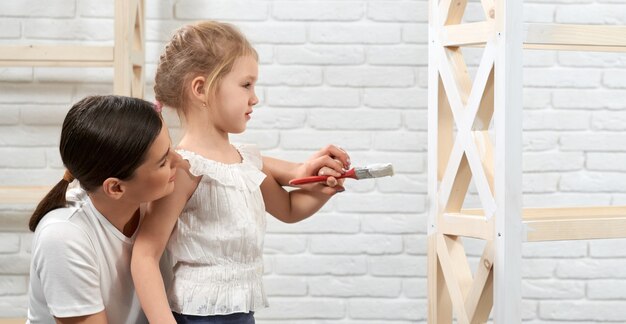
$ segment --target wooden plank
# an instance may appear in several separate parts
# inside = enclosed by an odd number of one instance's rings
[[[437,81],[433,81],[434,86],[429,85],[428,92],[432,91],[434,97],[437,92],[439,97],[433,98],[434,103],[429,99],[429,128],[428,126],[429,136],[436,136],[429,145],[429,153],[433,151],[433,161],[428,160],[432,169],[437,165],[435,177],[437,181],[442,181],[446,169],[452,153],[454,142],[454,121],[450,104],[449,103],[440,77],[436,68],[432,70]],[[433,116],[430,116],[432,110]],[[434,155],[435,151],[438,154]],[[429,67],[429,74],[431,72]]]
[[[442,47],[436,47],[434,52],[439,58],[438,65],[438,69],[442,84],[456,124],[459,125],[467,99],[471,91],[472,83],[467,69],[461,55],[452,54],[450,58],[449,54],[450,50]],[[457,48],[457,53],[460,54],[460,50]]]
[[[552,219],[556,220],[579,219],[583,219],[597,217],[607,217],[611,218],[616,217],[626,217],[626,206],[583,206],[579,207],[571,207],[549,208],[523,208],[523,216],[524,220],[529,220],[540,219],[545,220]]]
[[[0,66],[92,66],[96,67],[101,66],[113,66],[113,47],[109,46],[91,46],[69,45],[2,45],[0,48]]]
[[[473,175],[474,182],[478,191],[480,200],[486,214],[487,218],[491,218],[495,212],[496,208],[493,196],[493,181],[492,170],[486,170],[493,165],[493,157],[486,157],[481,153],[490,153],[490,150],[485,150],[479,151],[477,143],[485,144],[481,137],[475,137],[473,132],[471,132],[477,113],[485,95],[485,91],[493,71],[495,50],[492,41],[485,48],[467,103],[465,114],[459,127],[458,136],[462,136],[466,138],[464,150]],[[491,145],[489,141],[487,145]],[[481,148],[485,149],[482,145]]]
[[[445,25],[451,25],[460,23],[465,12],[468,0],[441,0],[441,21],[443,21]]]
[[[443,179],[440,185],[439,200],[438,202],[443,209],[442,211],[455,213],[460,211],[466,196],[472,176],[470,167],[466,157],[461,148],[460,142],[456,141],[450,161]],[[456,158],[460,156],[460,160]]]
[[[494,250],[493,241],[491,240],[487,240],[483,253],[479,262],[471,289],[466,298],[465,304],[469,319],[471,324],[478,323],[485,323],[488,319],[493,303],[493,273],[492,269],[493,265]]]
[[[591,239],[616,238],[622,238],[626,237],[626,207],[622,206],[611,206],[607,207],[583,207],[561,208],[532,208],[524,209],[523,216],[523,221],[525,225],[525,236],[527,241],[543,241],[566,240]]]
[[[626,52],[626,26],[588,25],[562,24],[524,23],[523,49],[540,50],[589,51],[612,52]],[[440,31],[443,46],[484,46],[491,36],[494,28],[492,21],[487,21],[446,26]]]
[[[522,221],[524,225],[523,237],[527,241],[545,241],[591,239],[620,238],[626,238],[626,207],[622,206],[594,207],[551,208],[524,208],[522,214]],[[479,209],[467,209],[458,214],[454,215],[454,221],[472,224],[468,219],[475,217],[482,220],[483,210]],[[466,229],[463,233],[471,231]]]
[[[495,4],[493,0],[481,0],[481,4],[483,9],[483,11],[487,20],[491,20],[495,18]]]
[[[457,91],[463,105],[458,109],[462,110],[467,103],[469,96],[471,92],[473,83],[471,78],[460,47],[444,48],[443,49],[447,58],[447,61],[440,61],[441,66],[448,62],[449,69],[444,68],[440,73],[444,74],[445,73],[450,72],[453,80],[456,87],[451,90],[453,91]],[[449,98],[451,94],[448,90],[448,86],[444,78],[444,82]],[[454,101],[450,101],[454,112],[456,108]]]
[[[493,21],[486,21],[443,26],[440,37],[443,46],[447,46],[452,47],[485,44],[494,37],[494,31],[495,25]]]
[[[34,205],[38,204],[41,199],[48,193],[51,187],[42,186],[22,187],[4,187],[0,187],[0,205],[17,205],[30,204]]]
[[[467,313],[465,309],[465,297],[460,283],[467,281],[464,275],[463,276],[464,271],[460,271],[460,277],[457,277],[456,265],[455,263],[452,255],[451,255],[445,239],[444,235],[438,234],[436,235],[437,243],[437,252],[443,273],[453,306],[453,310],[456,316],[457,323],[462,324],[469,324],[469,320],[467,317]]]
[[[477,131],[488,131],[491,122],[493,117],[494,105],[494,70],[492,69],[484,89],[483,96],[479,105],[479,109],[474,120],[474,124],[472,126],[472,130]]]
[[[488,220],[482,215],[473,215],[458,213],[445,213],[438,219],[438,229],[441,234],[455,235],[476,238],[486,240],[493,240],[494,223],[492,219]]]
[[[494,244],[495,248],[494,265],[494,306],[493,319],[494,323],[521,324],[521,243],[522,183],[522,106],[522,46],[523,42],[522,9],[522,1],[496,0],[495,4],[496,38],[495,36],[496,52],[494,82],[494,114],[495,146],[495,177],[494,182],[496,207]]]
[[[524,220],[526,236],[526,241],[545,241],[566,240],[626,238],[626,215],[620,216],[584,218],[562,219],[540,219]]]
[[[428,183],[428,197],[430,206],[428,220],[428,324],[452,324],[452,305],[437,253],[437,216],[440,212],[438,188],[438,179],[442,178],[452,147],[452,140],[453,120],[451,109],[446,97],[440,78],[438,65],[441,58],[439,54],[438,47],[433,45],[436,41],[440,24],[439,19],[439,0],[429,0],[429,32],[428,91],[428,148],[428,172],[429,176]]]
[[[0,324],[23,324],[26,322],[26,318],[4,318],[0,319]]]
[[[525,44],[530,45],[569,45],[591,47],[599,46],[604,47],[626,47],[626,26],[588,25],[562,24],[547,24],[531,23],[525,25]]]
[[[144,73],[143,69],[145,52],[143,44],[145,36],[144,35],[143,23],[144,16],[143,12],[144,4],[143,0],[115,0],[115,35],[114,58],[115,62],[114,66],[114,93],[120,95],[131,96],[139,98],[143,98],[143,87]]]
[[[524,44],[524,49],[537,50],[567,51],[595,52],[626,52],[626,47],[621,46],[593,46],[579,45],[575,45],[557,44],[559,45],[551,44]]]
[[[428,236],[428,257],[429,261],[428,266],[428,324],[452,324],[452,304],[448,290],[437,254],[437,234],[433,233]]]

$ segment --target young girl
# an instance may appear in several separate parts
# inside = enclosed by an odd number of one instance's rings
[[[30,229],[34,231],[30,277],[28,323],[145,323],[146,319],[135,294],[130,273],[130,254],[140,216],[139,205],[173,192],[175,169],[181,158],[171,150],[169,134],[153,104],[139,99],[115,96],[92,96],[79,101],[68,112],[63,124],[60,142],[60,152],[63,163],[67,169],[63,177],[38,205],[29,222]],[[66,193],[69,184],[75,177],[83,189],[71,189]]]
[[[184,133],[177,150],[189,164],[193,178],[179,172],[174,193],[152,204],[142,225],[134,248],[131,268],[140,300],[149,320],[154,323],[187,323],[254,323],[253,310],[268,306],[262,282],[263,266],[262,258],[266,211],[283,222],[294,223],[309,217],[322,207],[335,192],[344,190],[335,179],[350,165],[348,155],[341,149],[331,146],[321,150],[305,163],[297,164],[261,156],[253,145],[231,145],[228,134],[243,132],[258,100],[254,89],[258,74],[257,54],[244,36],[231,25],[215,22],[203,22],[178,29],[161,56],[156,75],[155,95],[158,101],[167,106],[176,108],[184,123]],[[319,173],[330,175],[328,186],[319,184],[291,191],[282,188],[293,178],[314,175]],[[157,263],[167,245],[173,267],[173,278],[167,296]]]

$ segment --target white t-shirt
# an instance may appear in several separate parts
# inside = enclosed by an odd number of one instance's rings
[[[95,208],[86,193],[80,189],[73,189],[68,192],[68,207],[54,210],[47,214],[38,225],[33,238],[30,277],[28,323],[55,323],[54,317],[71,317],[89,315],[105,310],[109,323],[147,323],[135,291],[130,270],[131,251],[136,233],[129,239],[117,229],[99,212]]]

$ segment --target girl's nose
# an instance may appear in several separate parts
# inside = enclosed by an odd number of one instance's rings
[[[251,106],[253,106],[259,103],[259,100],[256,94],[257,93],[254,93],[252,98],[251,98],[249,103],[250,103]]]

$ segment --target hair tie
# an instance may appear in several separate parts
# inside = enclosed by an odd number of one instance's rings
[[[71,174],[69,170],[66,169],[64,174],[63,176],[63,180],[68,181],[66,182],[70,183],[75,179],[73,175]]]
[[[154,106],[155,112],[156,110],[159,114],[162,110],[162,106],[163,107],[162,103],[157,100],[155,100],[154,102]]]

